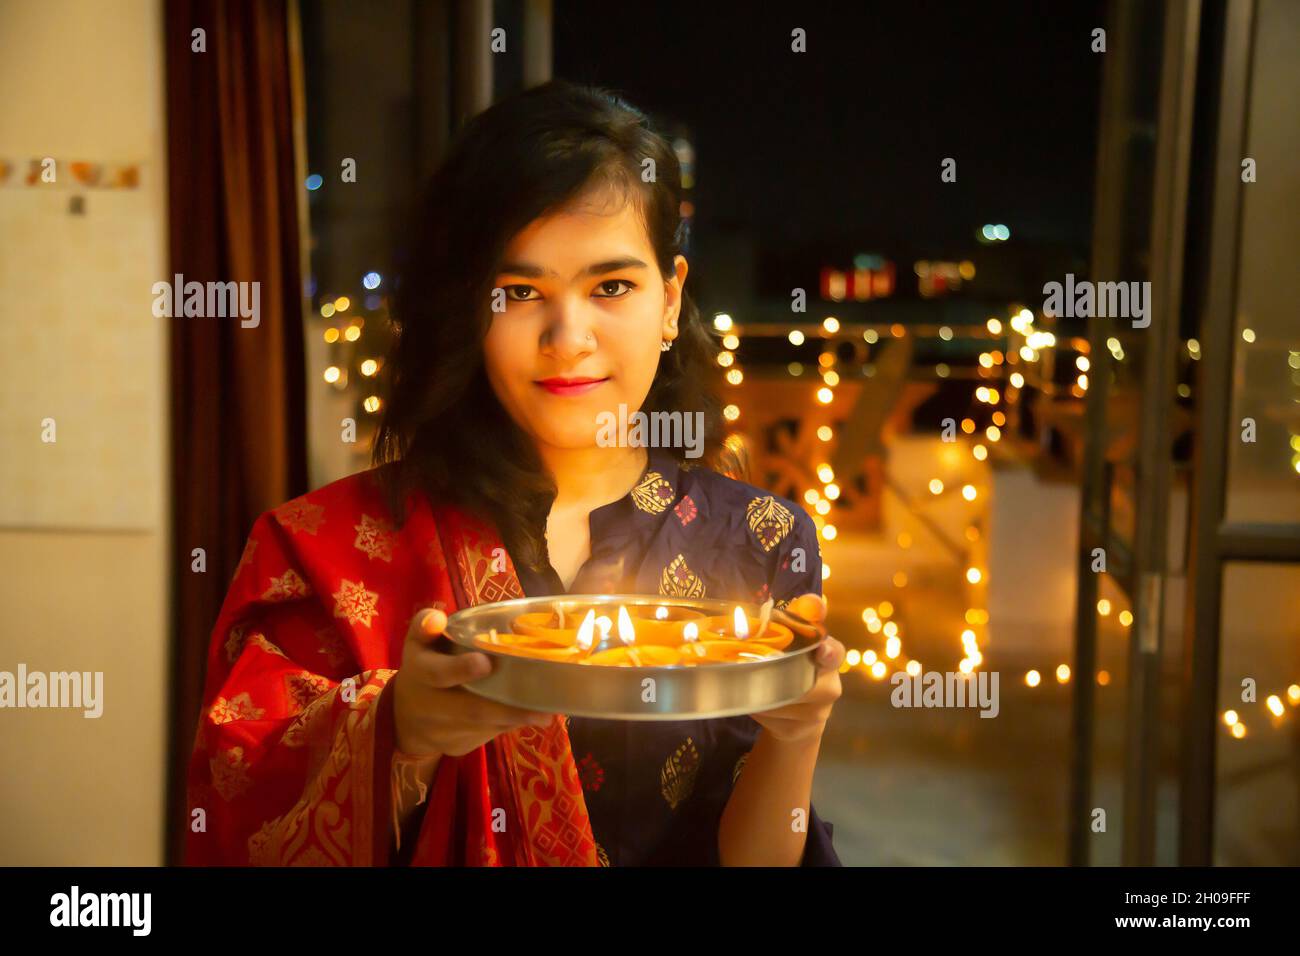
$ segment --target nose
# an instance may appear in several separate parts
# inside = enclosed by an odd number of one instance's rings
[[[575,361],[594,351],[597,341],[595,327],[582,303],[574,301],[567,296],[556,300],[549,316],[549,320],[543,330],[540,346],[543,353],[565,362]]]

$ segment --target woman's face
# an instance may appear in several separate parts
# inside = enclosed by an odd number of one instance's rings
[[[688,270],[685,258],[677,255],[674,275],[663,277],[635,203],[606,200],[598,193],[530,224],[509,241],[494,286],[504,292],[504,311],[494,312],[484,345],[487,376],[500,402],[514,421],[540,445],[564,450],[596,446],[600,412],[617,414],[622,403],[628,415],[640,409],[650,389],[661,357],[661,342],[677,337],[682,287]]]

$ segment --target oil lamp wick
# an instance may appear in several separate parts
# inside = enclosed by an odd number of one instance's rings
[[[575,643],[589,656],[596,644],[594,637],[594,632],[596,628],[596,619],[594,610],[589,610],[578,629],[575,638]]]
[[[748,624],[746,616],[742,608],[737,606],[734,613],[734,619],[733,632],[736,639],[740,640],[744,640],[748,638]]]
[[[699,629],[697,624],[693,621],[688,621],[683,628],[682,636],[684,644],[689,645],[692,652],[699,656],[704,656],[705,650],[699,645]]]
[[[626,607],[620,605],[618,613],[617,623],[618,635],[621,642],[628,648],[628,655],[638,667],[642,665],[634,647],[635,639],[635,631],[633,623]]]

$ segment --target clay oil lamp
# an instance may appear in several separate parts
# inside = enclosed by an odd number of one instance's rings
[[[637,646],[656,645],[678,647],[683,639],[683,628],[689,621],[700,627],[706,616],[703,612],[689,607],[661,605],[634,605],[628,610],[635,626]]]
[[[519,615],[512,620],[511,627],[516,634],[533,636],[555,646],[573,646],[576,640],[578,623],[584,617],[584,613],[593,613],[594,607],[589,605],[566,605],[560,601],[555,601],[550,612],[544,611],[531,612]]]
[[[771,600],[763,605],[758,618],[750,617],[738,606],[730,617],[723,615],[708,617],[700,623],[703,641],[727,640],[765,647],[778,651],[788,646],[793,640],[794,634],[789,628],[770,619],[771,605]]]
[[[500,653],[564,662],[577,662],[583,653],[579,645],[557,646],[533,635],[509,633],[500,633],[492,627],[487,634],[477,634],[474,639],[477,646]]]
[[[582,659],[580,663],[601,666],[660,666],[676,664],[679,656],[676,647],[652,644],[638,647],[636,630],[626,607],[620,606],[618,614],[617,628],[620,645],[596,652]]]

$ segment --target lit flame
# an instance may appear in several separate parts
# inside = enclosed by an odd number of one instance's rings
[[[748,638],[749,632],[747,618],[742,608],[738,606],[735,610],[734,615],[734,624],[733,631],[735,639],[744,640]]]
[[[578,629],[575,640],[577,645],[584,651],[590,650],[594,643],[594,633],[596,626],[596,622],[594,610],[589,610]]]
[[[683,628],[682,636],[684,644],[689,645],[692,652],[697,656],[705,656],[705,649],[699,644],[699,629],[697,624],[693,621],[688,621]]]
[[[668,616],[668,608],[661,606],[655,610],[655,616],[657,620],[665,620]]]
[[[599,628],[601,632],[601,640],[607,638],[613,626],[613,622],[607,615],[602,615],[596,618],[596,624]]]
[[[634,647],[635,637],[634,626],[625,606],[620,606],[618,613],[618,634],[621,641],[627,648],[628,657],[636,667],[642,666],[642,662]]]
[[[625,606],[619,606],[617,626],[619,639],[626,645],[631,646],[635,641],[635,634],[633,624]]]

